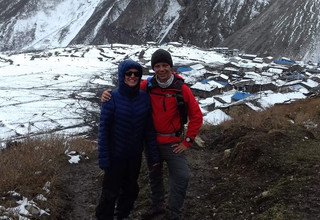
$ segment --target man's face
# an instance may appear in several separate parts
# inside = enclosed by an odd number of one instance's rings
[[[156,75],[158,80],[161,82],[166,82],[170,77],[172,73],[172,70],[169,64],[165,63],[156,63],[154,66],[155,75]]]

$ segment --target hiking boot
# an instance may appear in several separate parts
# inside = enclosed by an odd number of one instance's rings
[[[161,206],[153,207],[149,208],[146,212],[142,213],[141,218],[143,220],[148,220],[160,215],[165,214],[166,210],[164,206],[163,205],[159,205]]]

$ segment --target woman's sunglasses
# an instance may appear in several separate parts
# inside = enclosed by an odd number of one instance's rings
[[[136,77],[140,77],[141,76],[139,72],[127,71],[129,72],[125,72],[125,76],[131,77],[133,75]]]

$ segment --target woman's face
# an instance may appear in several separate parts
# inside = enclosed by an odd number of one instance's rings
[[[139,79],[141,76],[138,70],[136,69],[129,69],[129,70],[125,72],[125,77],[124,81],[129,87],[133,87],[137,85],[139,81]]]

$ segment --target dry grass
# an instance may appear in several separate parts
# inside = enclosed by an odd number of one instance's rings
[[[207,148],[212,150],[212,157],[205,162],[204,170],[211,166],[220,168],[216,171],[212,169],[213,176],[208,175],[207,180],[208,184],[203,184],[205,189],[208,185],[213,185],[208,194],[209,205],[214,203],[215,219],[319,219],[319,201],[320,195],[319,184],[320,174],[319,170],[320,152],[319,144],[320,136],[320,97],[295,102],[287,105],[277,105],[263,112],[254,112],[245,106],[235,106],[225,111],[234,119],[217,126],[203,126],[201,137],[205,140]],[[200,213],[206,213],[206,209],[199,206],[196,213],[190,216]],[[201,182],[203,181],[205,172],[201,172]],[[227,149],[230,154],[225,154]]]
[[[222,124],[222,128],[228,128],[236,126],[240,126],[244,125],[247,127],[257,130],[264,131],[268,131],[274,129],[286,129],[293,124],[297,126],[309,126],[310,130],[314,130],[318,129],[315,126],[320,123],[320,98],[313,98],[295,102],[288,105],[285,104],[277,105],[263,112],[247,111],[244,110],[239,107],[232,108],[228,113],[233,119]]]
[[[1,179],[0,184],[1,189],[5,191],[13,190],[17,192],[22,192],[27,195],[34,196],[32,192],[41,191],[39,189],[43,187],[46,182],[52,178],[59,168],[59,164],[57,158],[63,154],[64,150],[64,146],[62,141],[58,139],[50,138],[50,140],[43,141],[39,140],[27,140],[24,142],[18,144],[18,146],[11,147],[1,152],[1,159],[0,163],[1,175],[6,177]]]
[[[53,135],[40,138],[27,139],[13,146],[1,151],[0,154],[1,159],[0,162],[0,194],[4,195],[9,191],[14,191],[19,193],[28,198],[32,198],[42,191],[42,189],[48,181],[52,183],[55,181],[57,175],[59,175],[60,169],[68,163],[68,158],[65,154],[66,150],[70,151],[72,150],[80,152],[83,154],[94,151],[95,145],[91,141],[80,138],[69,139],[59,136],[51,136]]]

